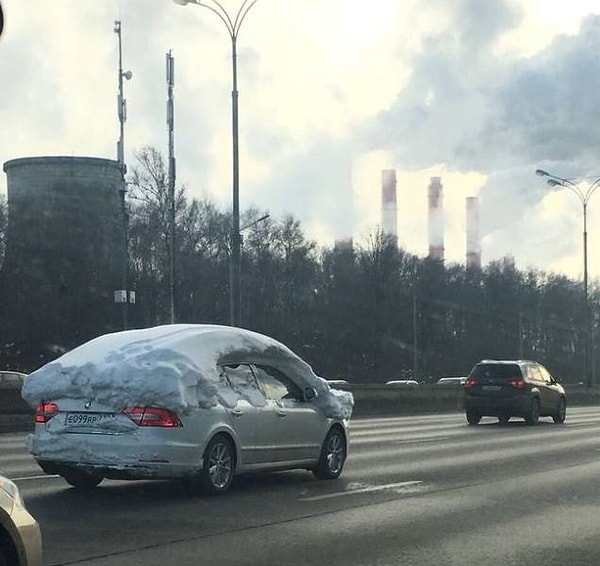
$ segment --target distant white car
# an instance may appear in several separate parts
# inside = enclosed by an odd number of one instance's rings
[[[332,387],[345,387],[350,385],[350,384],[347,380],[339,379],[330,379],[332,380],[327,380],[327,383]]]
[[[0,370],[0,387],[21,388],[25,379],[27,376],[27,374],[11,370]]]
[[[408,379],[404,380],[391,380],[386,382],[386,385],[391,386],[414,386],[419,385],[419,382],[415,380],[411,379]]]
[[[179,478],[213,495],[227,491],[235,473],[296,468],[311,469],[317,478],[332,479],[341,475],[348,449],[348,422],[354,405],[351,392],[332,389],[325,380],[315,375],[310,366],[281,343],[260,334],[236,328],[211,325],[170,325],[105,335],[80,346],[29,375],[22,391],[24,399],[36,408],[34,433],[30,438],[30,451],[46,474],[59,474],[75,488],[92,488],[105,479]]]
[[[435,382],[439,385],[463,385],[465,382],[467,378],[465,377],[443,377],[439,379]]]

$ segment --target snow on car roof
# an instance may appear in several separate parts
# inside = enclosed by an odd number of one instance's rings
[[[254,404],[261,404],[261,400],[243,390],[232,391],[223,381],[217,366],[226,363],[263,363],[280,370],[302,387],[314,387],[318,393],[316,402],[330,418],[350,418],[354,399],[350,392],[332,389],[325,380],[317,376],[308,364],[284,345],[269,337],[247,330],[228,326],[210,325],[175,324],[106,334],[81,345],[31,373],[23,385],[22,396],[32,407],[43,401],[71,398],[93,399],[119,410],[126,406],[137,405],[159,405],[177,412],[185,412],[191,407],[211,407],[219,403],[232,408],[240,397]]]

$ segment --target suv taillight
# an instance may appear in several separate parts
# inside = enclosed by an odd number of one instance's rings
[[[59,410],[57,404],[53,403],[41,402],[36,408],[34,420],[35,423],[45,423],[49,421]]]
[[[519,389],[523,389],[525,386],[525,382],[523,378],[521,377],[517,377],[519,378],[514,378],[507,381],[507,384],[512,387]]]
[[[164,408],[148,406],[134,406],[123,409],[122,413],[126,415],[138,426],[153,427],[162,427],[171,428],[183,426],[177,414]]]
[[[474,378],[470,377],[468,378],[467,378],[463,385],[463,387],[468,388],[478,384],[478,380]]]

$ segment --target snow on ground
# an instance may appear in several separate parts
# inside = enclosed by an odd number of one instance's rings
[[[183,414],[193,407],[211,407],[219,403],[232,408],[241,397],[258,406],[265,405],[265,399],[255,388],[239,386],[234,390],[225,383],[217,366],[224,363],[262,363],[276,368],[295,381],[300,388],[313,387],[319,394],[315,402],[329,418],[347,418],[351,416],[354,401],[351,392],[331,389],[325,380],[315,375],[311,367],[287,347],[273,339],[251,331],[227,326],[178,324],[126,331],[103,335],[80,346],[31,373],[25,381],[22,391],[23,398],[34,408],[39,402],[68,398],[92,399],[116,410],[133,405],[158,405]]]

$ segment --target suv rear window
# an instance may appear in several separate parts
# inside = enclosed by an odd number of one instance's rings
[[[486,378],[490,378],[500,380],[505,380],[522,377],[522,373],[519,364],[477,364],[472,371],[470,377],[477,379]]]

